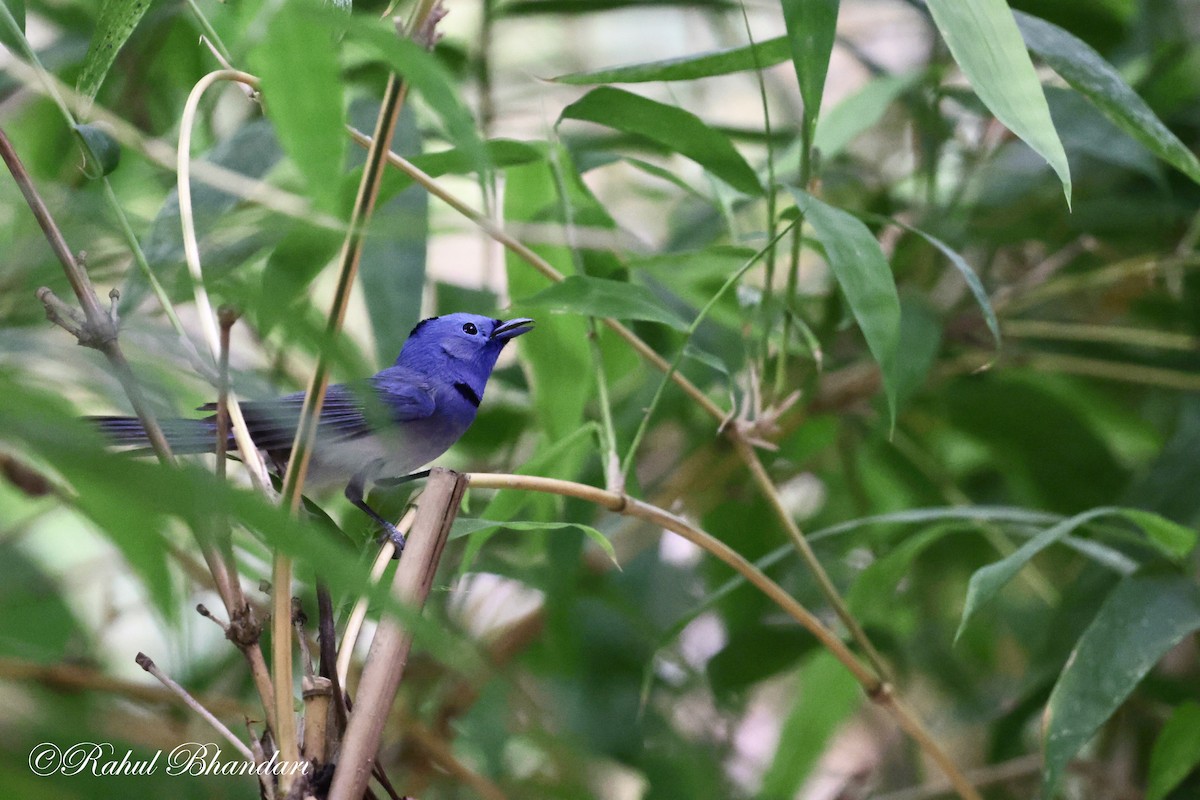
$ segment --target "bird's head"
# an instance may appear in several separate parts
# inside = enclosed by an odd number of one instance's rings
[[[414,327],[402,349],[396,364],[432,373],[443,370],[459,375],[470,375],[486,382],[502,349],[508,341],[531,330],[534,322],[527,318],[518,318],[506,321],[467,313],[454,313],[423,320]]]

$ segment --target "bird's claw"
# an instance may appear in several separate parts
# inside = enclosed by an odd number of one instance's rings
[[[384,521],[383,525],[384,529],[379,538],[380,544],[385,541],[389,541],[393,544],[395,552],[392,558],[399,559],[404,549],[406,542],[406,538],[404,534],[400,532],[396,526],[389,522]]]

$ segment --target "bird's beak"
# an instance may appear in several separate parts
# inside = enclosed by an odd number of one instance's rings
[[[534,320],[527,318],[517,318],[499,323],[493,330],[490,337],[493,340],[506,341],[521,335],[531,330],[534,325]]]

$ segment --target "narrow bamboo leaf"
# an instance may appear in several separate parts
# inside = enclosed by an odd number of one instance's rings
[[[423,188],[411,187],[403,192],[387,198],[381,197],[363,244],[359,270],[359,276],[374,336],[377,364],[390,365],[397,356],[410,330],[419,321],[426,273],[426,245],[429,227],[428,193]],[[407,156],[420,153],[421,141],[415,115],[410,106],[405,106],[399,118],[392,149]]]
[[[764,776],[759,796],[765,798],[790,798],[796,795],[840,725],[862,704],[863,694],[858,684],[844,667],[828,652],[818,652],[801,668],[795,702],[785,719],[775,757]]]
[[[552,440],[562,439],[578,429],[583,420],[584,407],[594,386],[593,381],[581,380],[579,376],[590,374],[590,351],[588,346],[586,320],[573,316],[552,315],[547,319],[539,319],[539,334],[527,338],[518,349],[518,357],[526,367],[540,429]],[[511,223],[560,220],[562,204],[558,195],[562,182],[551,167],[548,158],[508,170],[504,198],[505,218]],[[506,252],[506,266],[510,295],[517,297],[530,295],[546,287],[546,279],[536,274],[524,261]],[[569,274],[578,269],[571,249],[561,244],[535,245],[535,251],[562,272]],[[559,151],[554,157],[559,165],[570,165],[569,153]],[[515,303],[512,314],[519,315],[524,311]]]
[[[752,195],[762,195],[762,188],[754,171],[727,138],[688,111],[622,90],[609,87],[598,87],[564,109],[560,118],[588,121],[651,140],[694,161],[737,190]]]
[[[126,42],[149,7],[151,0],[103,0],[94,32],[77,83],[77,91],[90,100],[94,98],[120,50]]]
[[[804,107],[804,120],[807,141],[812,141],[815,134],[822,96],[835,37],[839,0],[783,0],[782,5],[788,41]]]
[[[622,160],[635,168],[658,179],[668,182],[694,197],[707,202],[711,202],[676,173],[668,169],[634,157],[627,157]]]
[[[1175,708],[1156,740],[1150,757],[1146,795],[1146,800],[1162,800],[1191,772],[1200,764],[1200,705],[1193,702],[1187,702]]]
[[[682,331],[687,329],[687,324],[672,311],[666,307],[645,287],[627,282],[574,275],[532,296],[517,301],[522,307],[545,308],[556,312],[577,314],[587,316],[658,322]]]
[[[1139,527],[1147,534],[1148,538],[1168,556],[1177,560],[1181,560],[1190,554],[1197,544],[1197,534],[1195,530],[1183,526],[1155,513],[1138,509],[1121,509],[1121,515]]]
[[[306,180],[308,191],[320,207],[332,212],[337,208],[339,179],[343,166],[346,143],[342,85],[332,29],[324,25],[313,25],[312,8],[305,8],[303,3],[288,3],[280,6],[267,25],[266,36],[250,56],[261,78],[267,116],[274,125],[281,145]]]
[[[1045,717],[1043,797],[1052,797],[1068,763],[1124,701],[1153,666],[1184,637],[1200,629],[1200,589],[1192,579],[1183,575],[1139,573],[1124,579],[1109,595],[1074,649],[1048,700]]]
[[[972,2],[957,0],[928,0],[927,6],[950,51],[981,100],[1000,121],[1042,157],[1059,176],[1068,205],[1071,201],[1071,180],[1067,157],[1052,122],[1045,96],[1012,14],[1005,0],[976,0]]]
[[[894,370],[896,403],[898,409],[904,407],[911,398],[921,388],[936,360],[942,342],[942,325],[937,313],[926,299],[917,293],[906,291],[901,301],[900,333],[896,352],[904,357],[896,357]]]
[[[961,255],[943,241],[920,229],[894,217],[879,217],[880,221],[897,225],[921,237],[943,254],[959,272],[979,307],[987,326],[993,337],[998,352],[1001,345],[1001,334],[997,318],[989,297],[978,276]]]
[[[119,166],[121,152],[119,144],[102,128],[93,124],[78,124],[72,127],[80,138],[85,154],[85,172],[89,178],[95,179],[110,174]]]
[[[955,642],[959,639],[970,621],[981,607],[997,595],[1035,555],[1066,536],[1082,525],[1097,517],[1114,513],[1114,508],[1098,508],[1076,515],[1046,529],[1006,557],[979,569],[970,578],[962,615],[955,637]]]
[[[615,566],[620,567],[612,544],[604,534],[594,527],[575,522],[509,521],[497,521],[482,519],[468,519],[458,518],[453,522],[450,537],[457,538],[477,533],[506,529],[521,531],[544,530],[559,530],[567,528],[577,528],[602,549]]]
[[[252,178],[261,178],[280,160],[282,151],[271,125],[261,118],[246,123],[227,138],[220,141],[204,156],[204,160]],[[183,252],[177,190],[171,189],[141,243],[151,267],[170,288],[173,278],[182,272]],[[239,196],[194,180],[192,187],[192,201],[196,234],[203,252],[207,250],[207,238],[218,230],[225,217],[239,202]],[[135,307],[148,288],[141,270],[131,270],[121,294],[121,310],[126,311]],[[212,278],[213,265],[207,256],[204,261],[207,277]]]
[[[553,78],[556,82],[573,85],[587,85],[692,80],[773,66],[791,58],[790,44],[784,36],[757,43],[719,51],[585,72],[567,74]]]
[[[31,48],[24,37],[26,22],[26,6],[24,0],[0,0],[6,12],[4,19],[0,20],[0,43],[15,53],[22,53]]]
[[[884,389],[888,404],[890,423],[894,423],[898,386],[896,358],[900,335],[900,303],[893,275],[875,237],[861,221],[846,212],[828,205],[801,190],[790,188],[797,204],[824,250],[829,266],[843,293],[871,351],[882,371]]]
[[[397,37],[393,31],[358,17],[350,17],[348,36],[367,47],[408,82],[440,119],[447,138],[466,158],[473,167],[469,171],[484,175],[489,167],[487,152],[472,115],[462,100],[454,79],[436,57],[410,39]]]
[[[1087,44],[1056,25],[1028,14],[1016,10],[1015,17],[1026,45],[1075,89],[1090,100],[1108,119],[1145,146],[1157,156],[1200,183],[1200,161],[1192,151],[1172,133],[1105,59]]]
[[[841,152],[852,140],[878,123],[896,98],[914,85],[922,76],[922,72],[914,72],[904,75],[888,75],[873,80],[857,92],[836,105],[821,116],[816,129],[814,144],[824,160]]]
[[[1150,542],[1170,557],[1179,560],[1189,554],[1196,544],[1196,533],[1154,513],[1143,510],[1111,507],[1102,507],[1087,511],[1064,520],[1043,531],[1008,556],[975,572],[969,582],[963,614],[956,636],[956,641],[975,612],[998,593],[1032,558],[1047,547],[1061,540],[1076,529],[1098,517],[1109,516],[1123,517],[1143,530]]]

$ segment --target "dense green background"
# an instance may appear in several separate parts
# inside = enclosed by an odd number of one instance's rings
[[[434,56],[394,37],[377,2],[345,11],[250,0],[138,3],[4,1],[0,121],[99,290],[121,289],[122,343],[157,411],[180,416],[213,396],[188,351],[202,352],[181,243],[172,156],[189,90],[218,63],[200,36],[262,82],[262,109],[235,87],[206,93],[194,126],[195,155],[274,187],[263,201],[194,181],[196,220],[209,293],[243,311],[232,354],[237,388],[247,397],[303,387],[320,348],[335,259],[363,163],[343,124],[370,132],[389,67],[411,82],[395,145],[451,192],[493,217],[572,279],[557,287],[397,172],[390,172],[369,235],[347,331],[333,356],[339,381],[386,366],[420,315],[456,310],[535,315],[539,324],[495,375],[475,428],[442,462],[478,472],[514,470],[605,486],[611,462],[626,466],[629,493],[685,515],[753,561],[831,625],[836,619],[716,421],[642,360],[593,318],[618,317],[772,449],[759,451],[782,498],[928,728],[995,798],[1200,796],[1195,527],[1200,520],[1200,163],[1200,10],[1184,0],[1096,0],[938,2],[799,0],[759,4],[453,0]],[[897,792],[939,777],[837,663],[768,601],[706,555],[578,500],[474,491],[464,518],[593,525],[612,541],[620,569],[579,528],[461,525],[436,586],[381,760],[402,794],[437,797],[775,798]],[[111,452],[75,417],[129,409],[104,360],[46,322],[35,289],[71,292],[13,181],[0,179],[0,451],[8,481],[0,485],[0,784],[11,797],[255,796],[249,779],[33,777],[25,759],[36,742],[106,741],[144,753],[214,736],[179,707],[138,694],[134,653],[143,649],[241,731],[239,708],[258,715],[242,660],[191,606],[214,598],[195,577],[192,537],[218,510],[231,514],[248,587],[270,572],[268,541],[285,540],[306,582],[320,563],[344,601],[358,582],[367,521],[338,498],[318,498],[347,536],[288,521],[245,490],[222,488],[199,462],[177,471]],[[70,121],[29,67],[33,53],[46,70],[96,104]],[[180,340],[145,276],[155,274],[191,342]],[[48,475],[57,491],[32,497],[18,466]],[[84,128],[88,157],[71,127],[112,114],[128,127]]]

